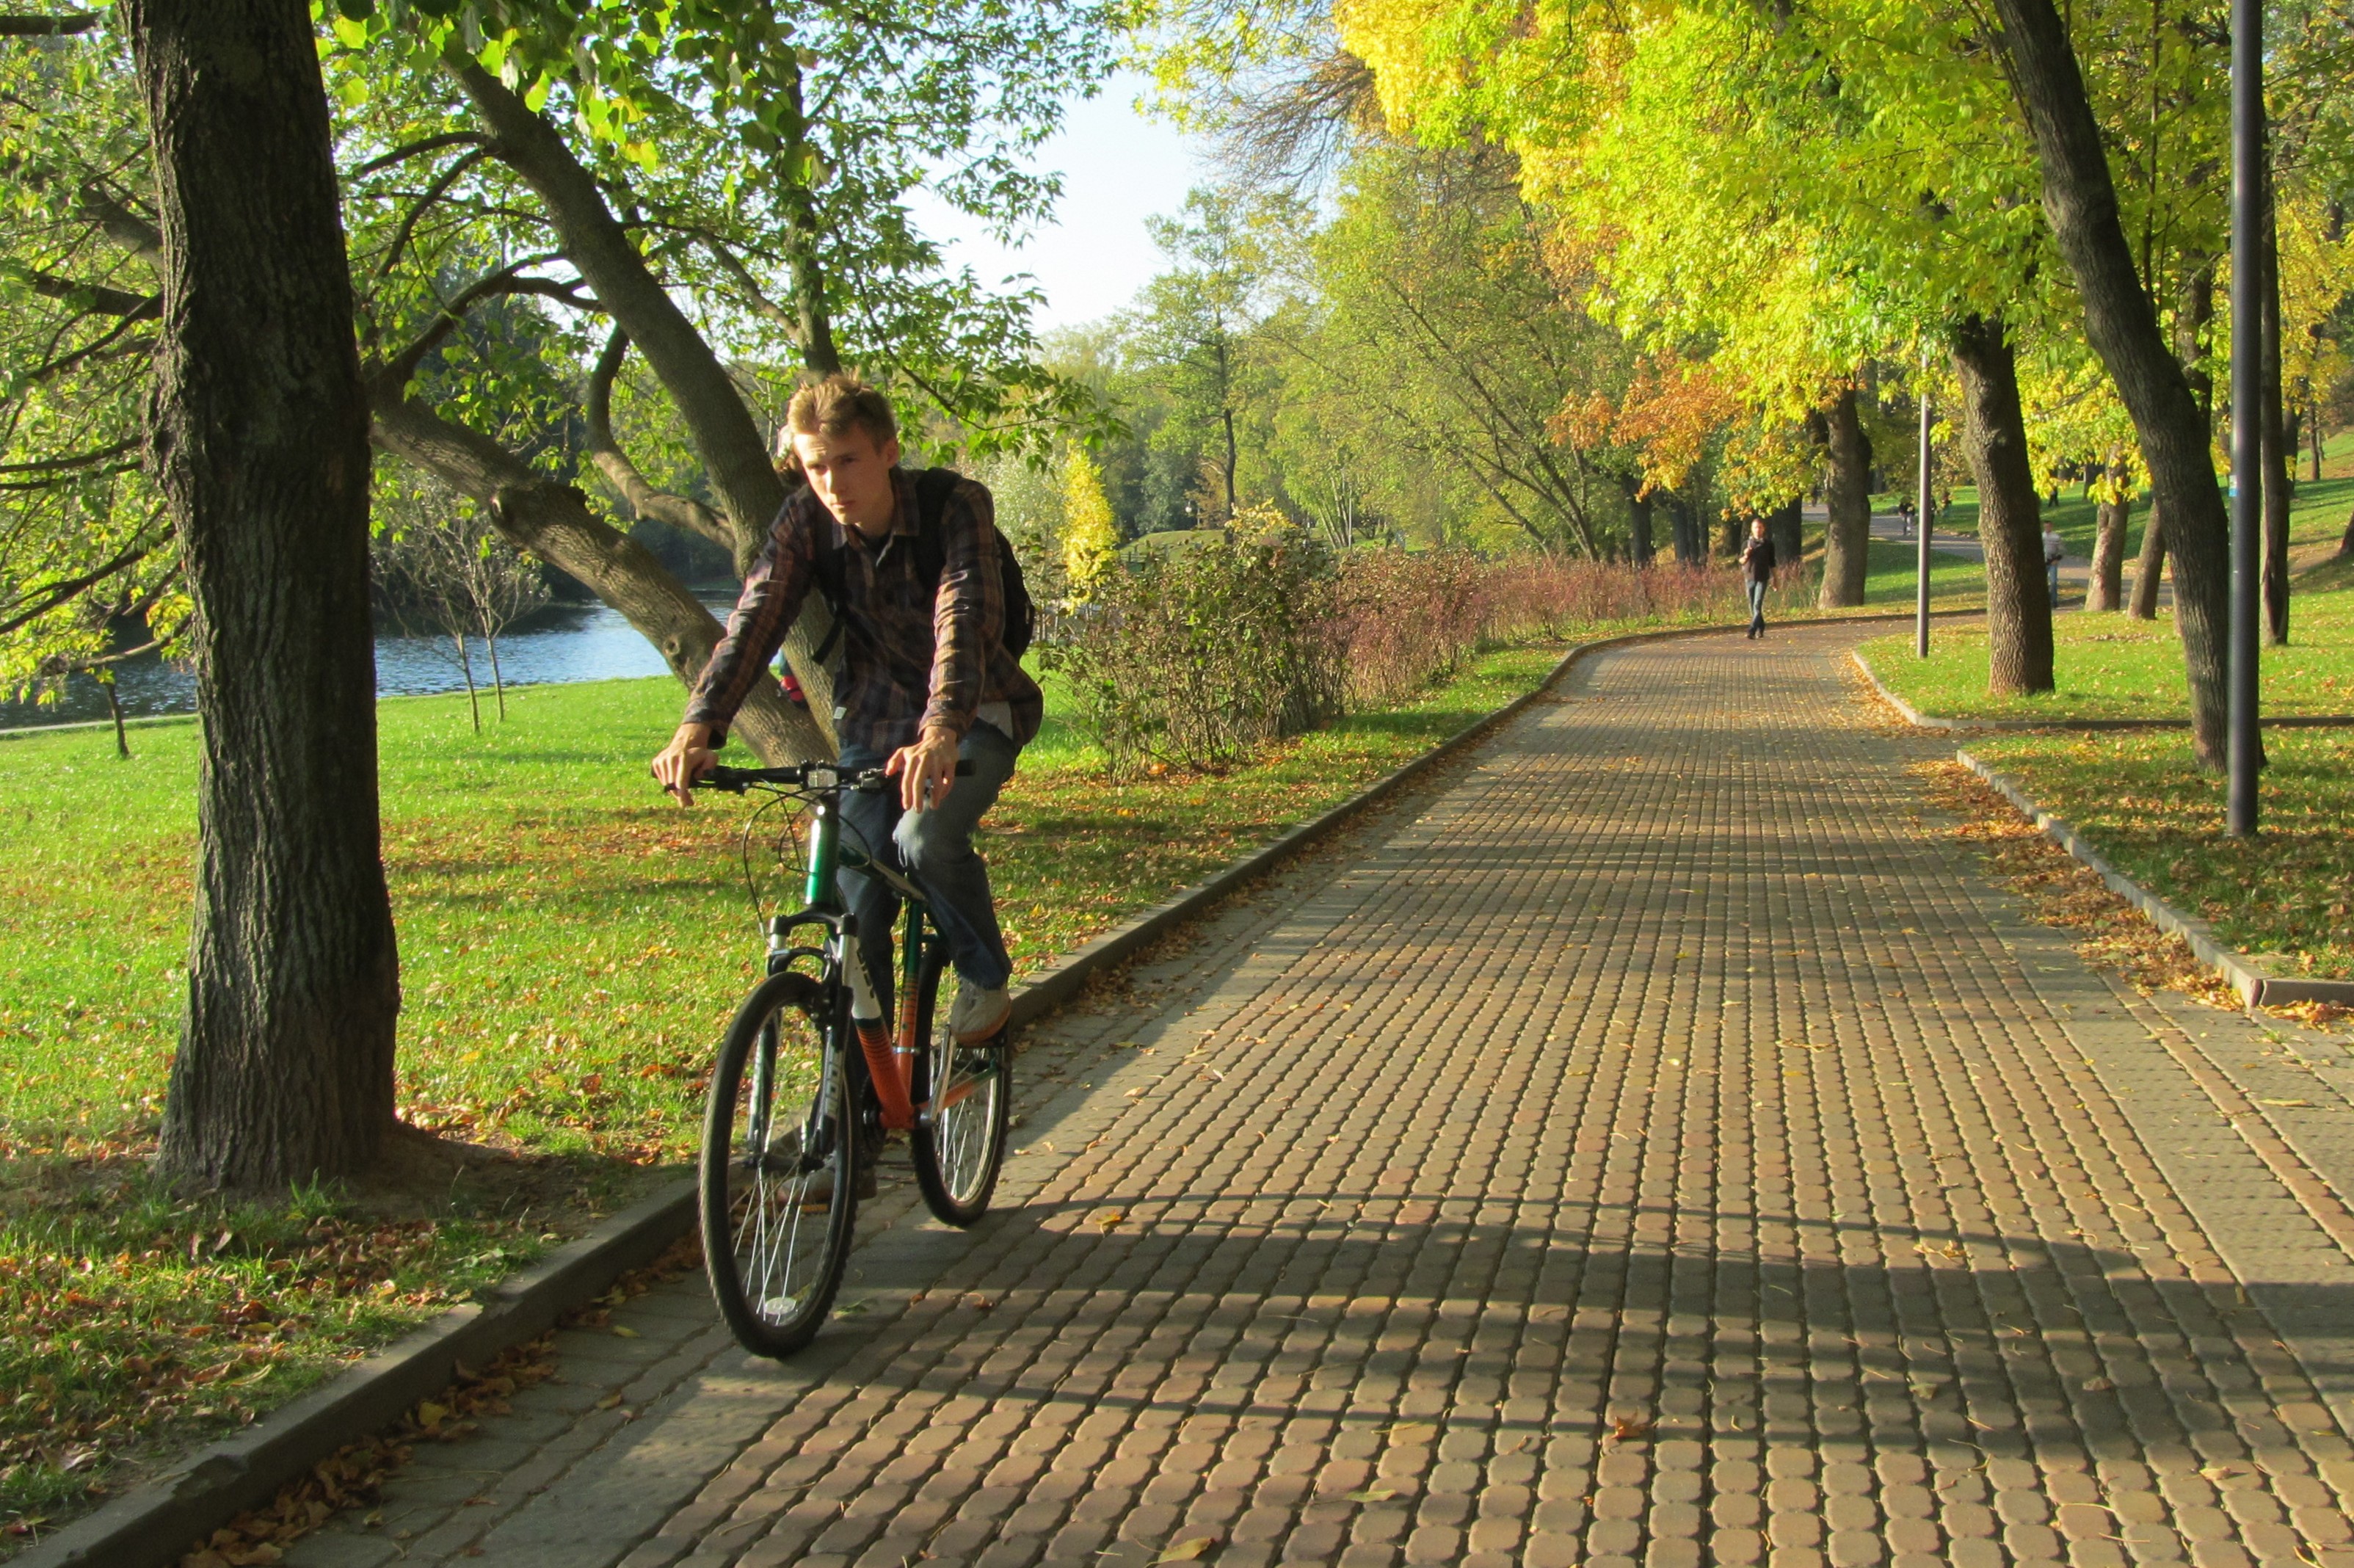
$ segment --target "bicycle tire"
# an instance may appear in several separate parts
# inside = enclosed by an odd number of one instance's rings
[[[929,944],[918,970],[917,1032],[922,1044],[915,1065],[913,1097],[919,1109],[910,1138],[911,1160],[928,1209],[945,1224],[963,1228],[977,1223],[986,1212],[1002,1168],[1010,1124],[1011,1051],[1007,1031],[977,1046],[960,1046],[934,1023],[938,990],[947,962],[944,944]],[[943,1096],[951,1097],[946,1106],[933,1104]]]
[[[779,973],[762,981],[739,1010],[724,1039],[710,1086],[700,1165],[701,1221],[707,1276],[722,1317],[745,1350],[765,1357],[784,1357],[808,1344],[824,1322],[841,1283],[854,1234],[856,1200],[854,1162],[855,1142],[843,1051],[827,1049],[829,1035],[840,1039],[843,1010],[834,991],[807,974]],[[765,1052],[769,1070],[758,1070]]]

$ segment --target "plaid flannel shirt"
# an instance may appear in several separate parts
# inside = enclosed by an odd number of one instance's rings
[[[837,648],[836,729],[843,748],[886,755],[936,725],[961,739],[985,707],[1018,746],[1029,742],[1044,718],[1041,690],[1002,645],[1004,599],[995,545],[992,500],[987,487],[967,479],[949,494],[939,519],[944,559],[936,588],[917,579],[917,499],[911,475],[895,467],[893,529],[877,542],[838,522],[807,487],[789,498],[745,584],[726,631],[694,687],[684,720],[712,726],[715,748],[754,684],[762,679],[813,586],[821,530],[828,530],[842,567],[844,624]]]

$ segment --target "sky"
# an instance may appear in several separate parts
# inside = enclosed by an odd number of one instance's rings
[[[1042,228],[1017,250],[997,244],[976,221],[941,204],[920,198],[910,204],[922,232],[943,242],[951,264],[970,264],[985,284],[995,286],[1013,272],[1032,273],[1046,300],[1033,320],[1040,333],[1096,321],[1126,306],[1163,263],[1144,226],[1148,216],[1176,214],[1191,186],[1209,181],[1213,174],[1197,143],[1133,108],[1149,79],[1138,73],[1121,73],[1108,81],[1097,98],[1071,106],[1064,128],[1039,151],[1035,166],[1065,175],[1057,224]]]

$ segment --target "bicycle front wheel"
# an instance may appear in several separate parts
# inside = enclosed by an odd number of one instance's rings
[[[925,956],[920,973],[917,1025],[924,1046],[917,1055],[913,1089],[917,1114],[911,1138],[912,1162],[928,1208],[944,1223],[961,1227],[972,1225],[986,1213],[1002,1161],[1010,1121],[1011,1054],[1008,1031],[977,1045],[959,1045],[935,1020],[937,992],[946,960],[941,946],[934,944]]]
[[[740,1343],[754,1354],[778,1357],[805,1346],[823,1323],[842,1279],[854,1226],[854,1132],[848,1110],[847,1080],[840,1051],[827,1048],[837,1021],[830,991],[809,975],[786,973],[769,977],[749,997],[728,1029],[712,1080],[701,1160],[701,1217],[707,1273],[719,1310]]]

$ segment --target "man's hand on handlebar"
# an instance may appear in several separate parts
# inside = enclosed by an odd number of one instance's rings
[[[694,781],[710,770],[716,759],[709,745],[709,726],[689,723],[681,725],[667,747],[652,760],[652,770],[658,782],[684,806],[692,805],[692,788]]]
[[[896,750],[885,762],[885,773],[900,780],[902,810],[913,811],[935,806],[947,796],[958,768],[959,740],[945,729],[927,729],[915,745]]]

